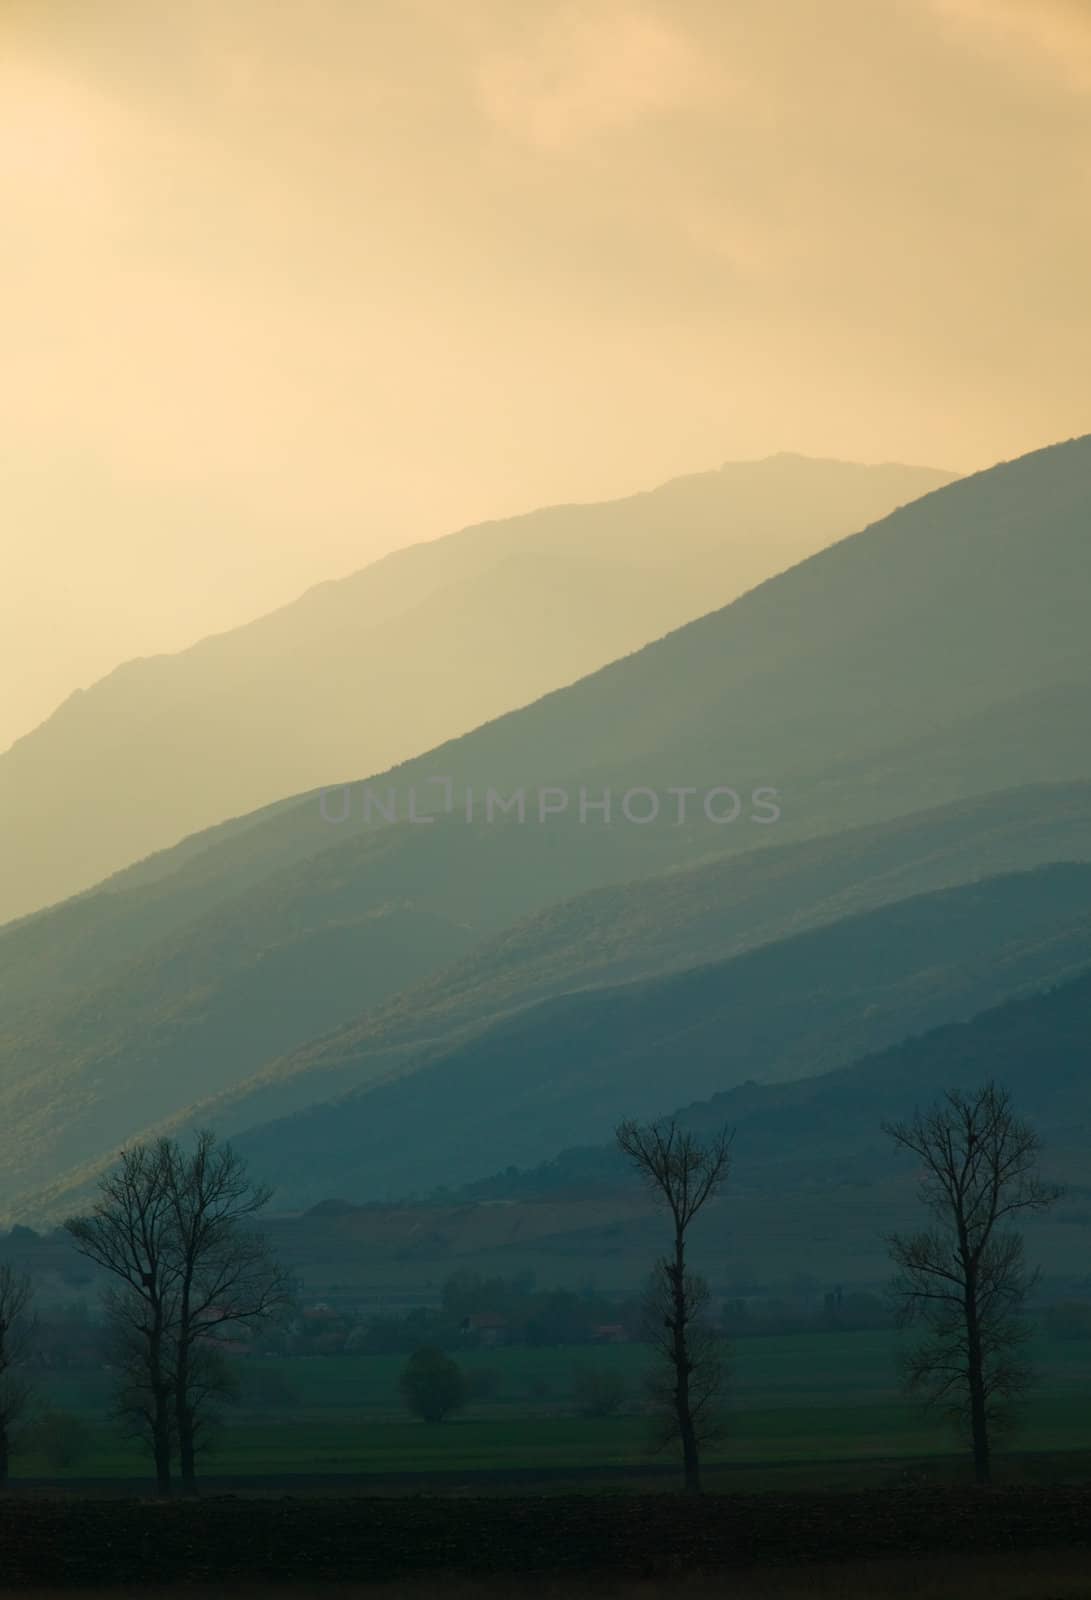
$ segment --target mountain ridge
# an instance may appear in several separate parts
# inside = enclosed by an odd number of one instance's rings
[[[650,828],[582,826],[571,813],[541,826],[508,821],[467,827],[455,816],[369,829],[359,815],[337,830],[321,820],[315,790],[219,827],[84,897],[0,931],[0,974],[13,1012],[63,1000],[102,1020],[72,1048],[62,1038],[45,1047],[41,1017],[29,1020],[44,1063],[41,1115],[59,1129],[59,1110],[46,1104],[53,1072],[99,1081],[108,1100],[138,1067],[142,1026],[177,1021],[180,1007],[199,1020],[208,981],[250,983],[247,964],[299,937],[301,952],[340,938],[342,990],[327,1016],[308,1015],[313,1040],[327,1040],[353,1001],[353,939],[375,934],[374,917],[405,913],[472,934],[470,949],[563,897],[728,856],[776,861],[776,849],[810,837],[820,858],[837,832],[980,794],[1000,782],[1091,779],[1091,749],[1075,735],[1091,705],[1091,655],[1086,640],[1086,601],[1091,582],[1091,439],[1083,439],[937,490],[713,613],[572,685],[393,769],[385,777],[403,788],[445,774],[455,783],[531,786],[551,782],[702,784],[794,774],[775,837],[662,819]],[[1081,824],[1039,793],[1002,849],[1001,865],[1020,867],[1085,851]],[[366,1030],[373,1010],[427,977],[391,944],[382,995],[371,986],[354,997]],[[205,1073],[220,1063],[225,1085],[262,1064],[197,1031],[184,1035]],[[152,1083],[138,1084],[145,1111],[182,1112],[185,1080]],[[101,1130],[103,1149],[140,1129],[121,1118]],[[903,887],[922,886],[927,867],[908,867]],[[22,1163],[35,1148],[29,1137],[14,1147]],[[0,1076],[19,1077],[18,1052]],[[122,991],[136,1007],[127,1022]]]
[[[0,756],[0,827],[13,846],[0,896],[0,920],[8,920],[81,890],[188,833],[327,780],[384,768],[572,680],[738,594],[766,575],[949,478],[932,470],[807,462],[733,464],[618,500],[547,508],[458,530],[440,539],[395,551],[345,578],[313,586],[296,600],[239,627],[204,637],[182,651],[134,658],[64,703]],[[79,807],[49,777],[51,770],[80,764]]]
[[[657,1085],[675,1041],[685,1034],[684,1062],[670,1069],[671,1087],[723,1086],[748,1071],[775,1078],[816,1071],[861,1049],[1046,982],[1091,962],[1091,864],[1054,864],[967,882],[937,891],[896,899],[760,943],[739,942],[734,954],[633,980],[556,989],[542,998],[507,998],[468,1023],[440,1015],[430,1031],[417,1019],[403,1042],[380,1026],[369,1060],[302,1073],[286,1087],[296,1091],[297,1109],[270,1121],[261,1098],[276,1100],[277,1078],[261,1076],[140,1134],[209,1124],[234,1138],[298,1197],[301,1172],[321,1145],[320,1182],[337,1173],[340,1193],[365,1198],[350,1173],[343,1150],[383,1152],[376,1183],[409,1166],[399,1139],[409,1128],[414,1167],[454,1181],[445,1148],[452,1143],[461,1161],[529,1095],[539,1105],[531,1126],[540,1147],[560,1109],[569,1133],[605,1104],[608,1126],[628,1106],[642,1116],[663,1110]],[[139,1067],[162,1067],[156,1028],[142,1027]],[[411,988],[390,1010],[409,1017],[418,1003]],[[720,1059],[720,1027],[735,1030],[735,1047]],[[135,1081],[125,1103],[137,1115],[142,1093]],[[515,1149],[510,1128],[492,1142]],[[338,1034],[325,1041],[337,1057]]]

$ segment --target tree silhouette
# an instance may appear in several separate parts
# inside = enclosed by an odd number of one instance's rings
[[[118,1409],[135,1433],[151,1442],[159,1493],[169,1495],[175,1447],[179,1453],[183,1490],[192,1494],[196,1483],[196,1457],[211,1406],[233,1386],[215,1336],[222,1329],[243,1327],[267,1315],[287,1297],[289,1282],[269,1255],[264,1239],[246,1225],[268,1201],[271,1191],[249,1179],[245,1163],[210,1133],[201,1132],[191,1152],[167,1137],[123,1152],[118,1168],[103,1178],[92,1215],[70,1219],[65,1225],[80,1252],[107,1270],[117,1280],[106,1299],[120,1366]]]
[[[175,1325],[172,1331],[174,1416],[183,1492],[196,1491],[196,1457],[210,1408],[231,1386],[226,1366],[214,1343],[217,1333],[258,1323],[288,1299],[289,1281],[269,1253],[265,1239],[248,1225],[271,1197],[272,1190],[251,1180],[245,1163],[228,1144],[218,1144],[214,1133],[201,1131],[189,1154],[173,1141],[164,1146],[164,1171],[172,1220],[171,1248],[177,1260],[178,1284]]]
[[[14,1428],[25,1413],[30,1396],[30,1385],[19,1370],[28,1352],[29,1312],[32,1291],[30,1277],[3,1263],[0,1267],[0,1485],[7,1481]]]
[[[422,1347],[410,1356],[400,1376],[400,1388],[408,1410],[428,1423],[437,1423],[465,1404],[467,1395],[464,1375],[456,1362],[436,1347]]]
[[[151,1445],[159,1494],[170,1495],[173,1450],[172,1383],[172,1338],[177,1318],[179,1271],[166,1166],[166,1140],[152,1146],[138,1145],[122,1153],[118,1167],[102,1177],[95,1206],[89,1216],[70,1218],[64,1225],[79,1252],[111,1274],[115,1281],[104,1297],[121,1366],[119,1408],[137,1433]]]
[[[699,1445],[722,1431],[716,1408],[723,1378],[719,1342],[704,1318],[709,1293],[703,1279],[686,1270],[686,1246],[689,1227],[706,1202],[720,1191],[728,1176],[730,1137],[725,1128],[706,1146],[671,1119],[643,1126],[627,1120],[616,1129],[617,1144],[672,1217],[673,1252],[657,1261],[646,1303],[653,1342],[663,1359],[667,1377],[652,1384],[666,1424],[660,1435],[662,1444],[676,1437],[681,1445],[686,1490],[700,1491]]]
[[[1023,1350],[1028,1330],[1020,1315],[1032,1278],[1025,1267],[1022,1236],[1007,1224],[1018,1214],[1044,1211],[1060,1197],[1060,1188],[1043,1183],[1037,1173],[1040,1144],[1034,1129],[1015,1115],[1009,1094],[991,1082],[971,1094],[950,1090],[936,1106],[907,1123],[883,1123],[884,1132],[922,1163],[921,1198],[934,1219],[932,1228],[910,1235],[892,1235],[887,1243],[898,1272],[893,1285],[903,1322],[922,1320],[929,1333],[906,1359],[906,1383],[969,1432],[977,1482],[989,1482],[993,1435],[1011,1419],[1013,1407],[1026,1388],[1030,1374]]]

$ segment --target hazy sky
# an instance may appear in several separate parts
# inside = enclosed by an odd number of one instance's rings
[[[782,450],[970,469],[1091,428],[1091,4],[1086,0],[670,0],[647,4],[510,0],[0,0],[0,542],[0,747],[121,658],[177,646],[267,609],[396,545],[544,502],[616,495],[684,471]]]

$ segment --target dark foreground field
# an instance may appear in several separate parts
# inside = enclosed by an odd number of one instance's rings
[[[989,1595],[1091,1595],[1091,1489],[1020,1489],[991,1491],[881,1492],[866,1494],[706,1496],[695,1502],[676,1495],[570,1496],[549,1498],[253,1499],[220,1496],[191,1503],[104,1499],[12,1499],[0,1502],[0,1587],[23,1591],[111,1585],[149,1595],[158,1585],[205,1584],[208,1595],[278,1594],[330,1594],[330,1584],[395,1585],[390,1594],[464,1593],[534,1594],[546,1579],[571,1596],[590,1578],[613,1584],[617,1593],[642,1593],[633,1583],[653,1583],[648,1595],[717,1593],[691,1585],[698,1577],[732,1574],[731,1594],[792,1594],[793,1589],[772,1587],[792,1568],[798,1593],[945,1593],[934,1588],[860,1590],[837,1586],[798,1588],[843,1563],[928,1560],[933,1577],[961,1562],[969,1584],[975,1559],[1010,1579],[1033,1551],[1049,1552],[1040,1574],[1055,1567],[1069,1587],[1005,1589],[990,1581]],[[949,1591],[973,1595],[974,1586]]]
[[[600,1576],[554,1580],[534,1576],[469,1579],[448,1576],[369,1584],[307,1583],[290,1585],[234,1582],[152,1588],[145,1586],[99,1588],[93,1592],[96,1600],[286,1600],[470,1600],[1091,1600],[1091,1579],[1085,1552],[1032,1552],[1001,1557],[961,1557],[889,1559],[791,1568],[777,1566],[736,1573],[614,1580]],[[73,1590],[1,1589],[7,1600],[69,1600]]]

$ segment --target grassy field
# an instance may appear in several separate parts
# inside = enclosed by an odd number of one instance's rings
[[[647,1467],[661,1460],[648,1451],[646,1419],[635,1411],[649,1354],[638,1345],[597,1348],[501,1349],[468,1352],[460,1359],[468,1374],[486,1368],[494,1377],[494,1393],[436,1427],[408,1419],[400,1404],[397,1382],[404,1358],[358,1356],[250,1360],[247,1392],[283,1386],[286,1398],[261,1405],[252,1397],[231,1408],[205,1471],[215,1476],[278,1477],[290,1474],[536,1472],[558,1474]],[[957,1457],[959,1446],[943,1426],[903,1399],[897,1388],[898,1334],[884,1332],[756,1338],[737,1341],[732,1355],[729,1438],[707,1460],[754,1483],[770,1468],[800,1480],[849,1484],[872,1462]],[[1034,1354],[1039,1378],[1013,1449],[1037,1453],[1082,1452],[1091,1447],[1091,1363],[1081,1342],[1042,1342]],[[90,1426],[92,1447],[86,1458],[58,1474],[28,1451],[15,1462],[15,1477],[118,1478],[147,1475],[146,1458],[109,1422],[110,1372],[56,1375],[42,1386],[42,1403],[81,1415]],[[634,1409],[613,1417],[589,1420],[573,1414],[571,1394],[573,1370],[589,1364],[612,1367],[624,1374]]]

